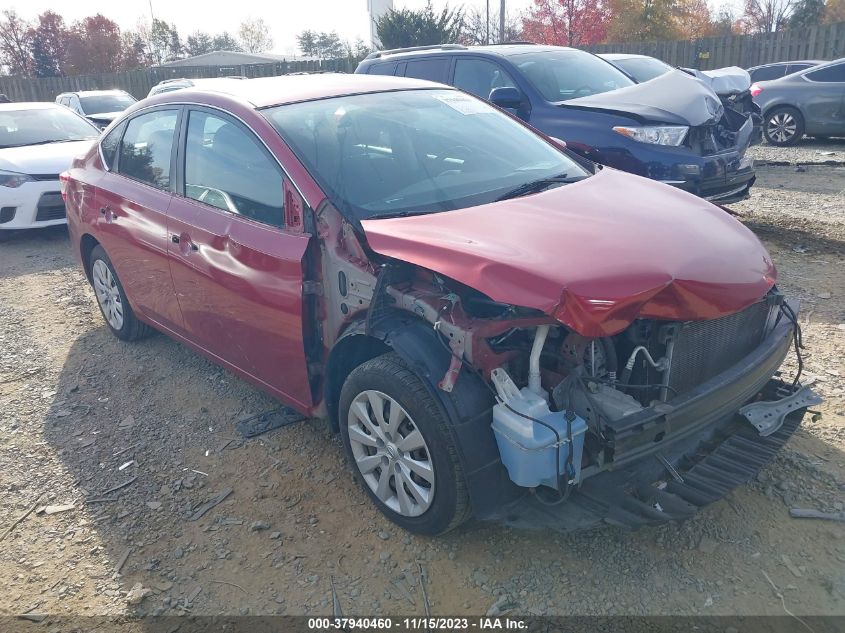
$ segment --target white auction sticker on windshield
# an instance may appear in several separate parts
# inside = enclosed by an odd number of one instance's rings
[[[459,93],[445,95],[443,94],[435,96],[437,99],[452,108],[465,115],[488,113],[492,111],[490,107],[481,101]]]

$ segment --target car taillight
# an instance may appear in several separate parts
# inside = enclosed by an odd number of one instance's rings
[[[759,86],[759,85],[755,83],[750,88],[750,93],[752,97],[755,97],[759,95],[763,90],[763,88]]]
[[[60,185],[60,189],[62,197],[65,202],[67,201],[67,190],[68,182],[70,178],[69,174],[67,172],[63,172],[59,175]]]

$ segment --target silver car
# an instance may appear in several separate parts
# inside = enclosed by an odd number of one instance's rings
[[[751,89],[754,100],[760,107],[764,117],[763,132],[766,139],[771,145],[782,146],[793,145],[805,135],[821,138],[845,135],[845,58],[829,62],[774,80],[756,82]]]

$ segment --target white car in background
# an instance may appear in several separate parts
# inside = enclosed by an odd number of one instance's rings
[[[231,81],[244,80],[248,78],[244,76],[225,76],[216,78],[197,78],[193,79],[183,78],[176,78],[163,80],[151,88],[147,96],[150,97],[155,95],[182,89],[192,88],[213,89],[216,87],[225,88]]]
[[[125,110],[138,101],[133,96],[122,90],[109,90],[83,91],[62,93],[56,97],[55,103],[68,107],[75,112],[87,118],[101,129],[106,127]]]
[[[65,207],[60,188],[59,174],[71,166],[73,158],[86,153],[99,133],[99,129],[89,121],[65,107],[52,103],[0,103],[0,240],[11,229],[37,228],[66,223]]]

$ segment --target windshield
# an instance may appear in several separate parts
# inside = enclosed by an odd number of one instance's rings
[[[13,147],[61,141],[82,140],[96,138],[100,132],[94,125],[63,106],[22,110],[0,110],[0,148]]]
[[[453,90],[412,90],[347,96],[280,106],[262,111],[335,203],[349,215],[360,220],[370,218],[451,210],[493,202],[515,188],[541,179],[556,178],[578,179],[589,175],[575,161],[523,126],[481,100]]]
[[[122,111],[134,104],[136,101],[133,97],[127,94],[109,94],[107,95],[85,96],[80,97],[80,104],[85,114],[89,115],[101,113],[116,112]]]
[[[644,57],[642,58],[631,58],[615,60],[612,63],[619,67],[633,77],[639,84],[655,78],[673,70],[673,67],[660,60],[653,58]]]
[[[548,102],[558,102],[607,92],[635,84],[630,78],[611,64],[591,54],[576,50],[551,51],[547,50],[540,53],[522,53],[509,56],[509,61],[515,65]]]

